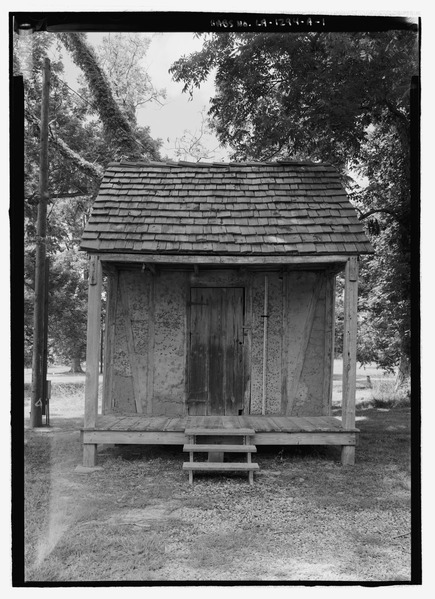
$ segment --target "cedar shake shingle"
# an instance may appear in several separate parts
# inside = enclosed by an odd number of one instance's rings
[[[284,256],[289,255],[341,255],[374,253],[341,184],[337,171],[329,165],[304,162],[244,163],[211,163],[165,162],[131,163],[110,163],[107,169],[82,238],[81,249],[92,252],[184,254]]]

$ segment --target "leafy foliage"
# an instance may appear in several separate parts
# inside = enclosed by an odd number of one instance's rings
[[[51,291],[49,299],[49,312],[52,316],[50,320],[50,353],[63,361],[68,362],[77,358],[80,363],[86,356],[86,336],[87,294],[88,285],[85,276],[87,265],[87,258],[73,248],[57,253],[53,258],[50,268],[50,281]]]
[[[175,62],[170,69],[175,80],[184,82],[184,91],[190,94],[210,75],[215,75],[216,94],[211,101],[210,117],[219,140],[232,148],[232,158],[238,160],[268,160],[288,158],[330,162],[338,168],[376,250],[374,258],[364,258],[361,276],[359,360],[364,363],[374,361],[386,369],[410,363],[410,242],[409,95],[412,76],[418,72],[417,36],[412,31],[389,31],[385,32],[252,34],[224,33],[203,35],[203,49]]]
[[[24,72],[25,100],[25,254],[25,357],[27,364],[31,362],[33,333],[33,300],[35,260],[36,223],[38,200],[39,158],[39,125],[42,79],[42,64],[45,57],[49,55],[51,64],[50,98],[49,163],[49,182],[50,196],[47,219],[47,254],[52,264],[56,255],[72,247],[77,248],[77,240],[99,183],[95,165],[91,164],[92,157],[92,132],[84,122],[84,111],[72,98],[63,82],[64,68],[60,56],[53,55],[53,38],[42,32],[26,38],[14,38],[15,50],[14,61],[15,73]],[[49,335],[52,340],[53,323],[59,320],[61,305],[53,300],[50,304]],[[58,211],[58,203],[60,197],[70,197],[71,210],[75,217]],[[49,298],[53,298],[54,287],[51,282]]]
[[[161,104],[166,97],[166,90],[155,88],[149,75],[141,63],[145,58],[152,39],[137,33],[113,33],[104,37],[101,45],[96,51],[99,62],[111,84],[115,100],[130,122],[136,123],[136,112],[139,107],[147,103],[154,102]]]
[[[99,62],[94,49],[86,42],[85,33],[63,33],[58,34],[62,42],[71,54],[76,64],[81,68],[93,97],[104,127],[105,133],[109,139],[116,140],[117,154],[111,158],[122,159],[140,159],[147,155],[154,158],[158,158],[158,146],[149,136],[143,133],[141,142],[136,138],[134,129],[116,101],[107,75]],[[124,77],[129,76],[125,72]]]
[[[88,45],[84,34],[56,34],[36,33],[28,37],[14,39],[14,71],[25,75],[25,220],[26,261],[25,266],[25,356],[28,364],[32,354],[33,320],[33,303],[36,221],[38,197],[39,151],[39,122],[43,60],[47,55],[51,61],[49,156],[49,186],[50,194],[47,223],[47,255],[50,260],[49,319],[49,347],[52,357],[78,362],[85,360],[87,283],[84,277],[86,269],[86,257],[78,252],[79,242],[103,173],[108,163],[116,158],[158,159],[159,142],[152,140],[146,127],[137,127],[135,119],[129,120],[117,103],[108,78],[94,50]],[[62,56],[62,47],[67,48],[83,71],[88,86],[82,95],[73,92],[66,82]],[[136,89],[136,100],[140,102],[140,89],[126,73],[119,72],[116,81],[129,94],[130,87]],[[136,56],[142,59],[148,44],[144,41],[142,49]],[[135,60],[130,57],[133,69],[137,67]]]
[[[396,111],[406,127],[406,94],[414,67],[412,58],[415,54],[415,36],[406,32],[372,34],[356,33],[247,34],[225,33],[206,36],[202,51],[180,59],[170,69],[175,80],[185,82],[184,91],[191,93],[215,70],[216,95],[211,101],[211,114],[215,119],[214,124],[219,140],[234,149],[233,158],[241,159],[269,160],[280,156],[327,160],[340,166],[346,164],[351,157],[357,156],[368,125],[383,118],[386,111]]]

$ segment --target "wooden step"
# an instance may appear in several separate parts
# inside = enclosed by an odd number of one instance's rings
[[[183,462],[183,470],[198,471],[250,471],[259,470],[259,466],[257,463],[235,462]]]
[[[221,429],[203,428],[197,428],[193,429],[186,429],[184,433],[188,436],[251,436],[255,435],[255,430],[247,428]]]
[[[187,444],[183,446],[183,451],[188,452],[217,452],[252,453],[257,451],[256,445],[241,445],[199,444]]]

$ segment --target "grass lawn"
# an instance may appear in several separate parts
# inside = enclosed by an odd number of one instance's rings
[[[340,463],[340,450],[333,447],[288,447],[284,449],[259,447],[257,458],[261,468],[251,488],[245,475],[196,474],[194,487],[190,487],[181,466],[185,458],[180,447],[101,446],[99,450],[99,470],[84,475],[74,470],[82,458],[79,434],[83,411],[83,379],[53,383],[50,430],[32,430],[27,427],[25,433],[25,575],[27,581],[77,582],[82,581],[177,581],[280,581],[410,581],[410,408],[386,394],[386,380],[377,381],[372,377],[373,389],[366,389],[357,411],[357,425],[361,430],[356,466],[343,468]]]

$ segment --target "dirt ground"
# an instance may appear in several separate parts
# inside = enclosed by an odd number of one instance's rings
[[[317,581],[410,581],[410,408],[405,406],[373,408],[359,402],[357,425],[361,431],[355,467],[341,467],[339,448],[317,447],[258,448],[256,460],[261,466],[253,487],[249,486],[246,474],[197,474],[192,488],[181,466],[185,458],[180,447],[99,446],[98,463],[101,469],[83,475],[78,468],[82,455],[79,434],[83,411],[83,388],[65,379],[56,386],[51,408],[51,427],[47,429],[26,429],[26,486],[25,573],[27,582],[158,581],[163,584],[169,581],[199,582],[206,581],[260,582]],[[361,390],[367,397],[369,388]]]

